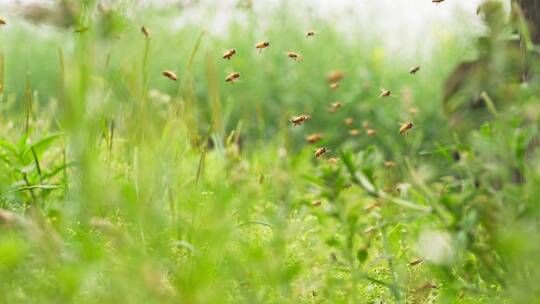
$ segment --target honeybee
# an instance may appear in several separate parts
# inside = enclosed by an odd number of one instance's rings
[[[330,84],[330,88],[333,90],[335,90],[340,87],[340,83],[336,82]]]
[[[333,157],[330,158],[326,161],[329,161],[327,162],[333,165],[337,165],[338,163],[338,159],[337,159]]]
[[[257,43],[255,47],[255,48],[259,50],[259,53],[261,53],[263,49],[264,49],[270,46],[270,42],[266,41],[262,41],[262,42]]]
[[[311,205],[311,206],[316,207],[321,205],[322,203],[322,201],[320,200],[316,200],[312,202]]]
[[[313,144],[321,140],[322,138],[323,137],[321,133],[314,133],[307,136],[306,137],[306,141],[311,144]]]
[[[409,262],[410,267],[411,266],[415,266],[419,264],[423,263],[423,260],[418,258],[419,259],[415,259]]]
[[[327,82],[332,83],[340,81],[345,77],[344,72],[343,72],[339,70],[335,70],[328,72],[326,76]]]
[[[357,136],[361,133],[360,132],[358,129],[351,129],[353,130],[349,130],[349,135],[355,137],[353,136]]]
[[[393,161],[385,161],[384,163],[384,167],[387,168],[395,168],[397,166],[395,162]]]
[[[444,2],[444,0],[432,0],[432,3],[440,3]]]
[[[318,148],[315,152],[315,157],[317,157],[317,158],[328,152],[327,148],[325,147],[320,147],[322,148]]]
[[[236,72],[233,72],[229,74],[225,79],[226,83],[227,82],[235,83],[233,82],[238,79],[239,77],[240,79],[240,73]]]
[[[414,124],[411,122],[407,122],[403,124],[402,125],[399,130],[399,133],[402,134],[406,134],[408,131],[414,127]]]
[[[376,130],[370,129],[366,130],[367,137],[368,136],[370,136],[371,137],[376,135]]]
[[[415,74],[420,70],[420,66],[418,65],[413,67],[409,70],[410,75],[411,74]]]
[[[366,120],[362,122],[362,126],[364,129],[368,129],[370,125],[369,121]]]
[[[6,25],[7,24],[5,20],[4,19],[0,17],[0,25]]]
[[[391,95],[391,91],[390,90],[382,89],[380,94],[379,97],[381,98],[385,97],[389,97]]]
[[[150,38],[149,37],[151,33],[144,25],[142,26],[141,27],[141,31],[144,35],[146,38]]]
[[[416,107],[410,107],[408,110],[408,112],[412,115],[416,115],[418,112],[418,108]]]
[[[162,75],[170,79],[170,80],[177,81],[177,76],[174,72],[167,70],[163,72]]]
[[[349,117],[344,120],[345,124],[349,126],[353,124],[354,121],[353,118]]]
[[[315,32],[313,31],[308,31],[306,34],[306,38],[313,37],[315,34]]]
[[[292,59],[295,60],[297,60],[301,58],[299,54],[295,52],[289,51],[288,53],[287,51],[287,56]]]
[[[231,49],[227,51],[222,55],[223,60],[224,59],[230,60],[236,53],[236,50],[235,49]]]
[[[335,113],[338,109],[342,107],[342,103],[338,101],[330,104],[329,112],[331,113]]]
[[[312,118],[308,115],[298,115],[300,116],[296,116],[292,118],[291,119],[292,124],[293,122],[293,126],[301,125],[308,120],[309,120]]]

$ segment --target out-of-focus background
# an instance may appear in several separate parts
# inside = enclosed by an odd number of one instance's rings
[[[539,302],[540,244],[530,240],[539,233],[540,204],[540,101],[540,17],[538,0],[500,1],[363,0],[305,1],[269,0],[177,1],[96,0],[0,1],[0,303],[535,303]]]

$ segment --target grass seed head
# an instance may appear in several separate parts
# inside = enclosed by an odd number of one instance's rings
[[[143,25],[142,27],[141,25],[141,31],[147,39],[148,38],[149,38],[151,34],[150,30]]]

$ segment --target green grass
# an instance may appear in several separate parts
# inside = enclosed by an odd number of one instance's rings
[[[540,155],[538,151],[539,85],[536,78],[527,85],[509,83],[508,95],[485,93],[492,119],[464,132],[451,126],[443,112],[441,87],[456,63],[475,56],[473,41],[451,36],[442,38],[430,58],[423,57],[414,62],[387,52],[375,34],[352,39],[320,20],[315,38],[306,40],[303,23],[283,11],[274,12],[276,21],[265,29],[250,14],[247,24],[233,23],[222,36],[191,26],[174,31],[167,26],[171,12],[144,12],[145,25],[153,32],[149,40],[141,34],[139,21],[124,16],[122,7],[106,18],[95,15],[91,0],[81,7],[79,23],[91,28],[83,33],[39,27],[15,20],[0,29],[3,91],[0,100],[0,303],[488,303],[535,303],[539,300],[538,217]],[[333,92],[324,78],[329,71],[338,69],[346,73],[339,89]],[[311,114],[313,119],[294,129],[288,121],[293,114]],[[306,134],[324,132],[324,138],[317,146],[305,143]],[[415,128],[405,137],[398,132],[401,122],[414,121]],[[242,73],[239,83],[225,83],[224,77],[233,70]],[[266,38],[273,44],[260,55],[253,44]],[[162,70],[172,70],[180,76],[177,84],[161,76]],[[238,53],[231,61],[221,60],[221,53],[234,46]],[[345,106],[333,115],[327,111],[328,105],[339,99]],[[367,137],[361,122],[368,120],[378,135]],[[319,146],[329,147],[328,155],[315,159],[313,152]],[[379,99],[379,88],[390,88],[396,97]],[[300,53],[304,59],[295,63],[284,54],[290,50]],[[416,63],[423,66],[417,76],[407,72]],[[357,138],[347,135],[350,128],[363,130]],[[353,127],[343,124],[346,117],[355,118]],[[384,166],[389,159],[398,164],[394,169]],[[419,258],[424,263],[409,265]]]

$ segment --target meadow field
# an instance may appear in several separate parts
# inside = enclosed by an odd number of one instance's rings
[[[427,52],[422,41],[405,51],[389,47],[375,28],[349,32],[325,18],[302,18],[287,1],[268,10],[264,18],[251,10],[250,1],[239,1],[236,16],[216,29],[204,27],[206,20],[178,25],[175,18],[184,7],[175,5],[143,6],[141,1],[80,1],[58,1],[58,9],[39,15],[0,12],[0,42],[0,303],[540,303],[540,154],[539,147],[540,93],[538,48],[530,43],[521,15],[505,11],[502,19],[495,4],[478,13],[486,23],[480,30],[457,31],[453,28],[433,28]],[[505,42],[515,38],[516,27],[527,45],[528,61],[520,61]],[[473,75],[456,75],[456,89],[449,88],[453,71],[460,63],[482,58]],[[527,77],[512,72],[518,63],[527,67]],[[462,106],[471,98],[479,99],[480,106]],[[447,4],[427,1],[441,9]]]

